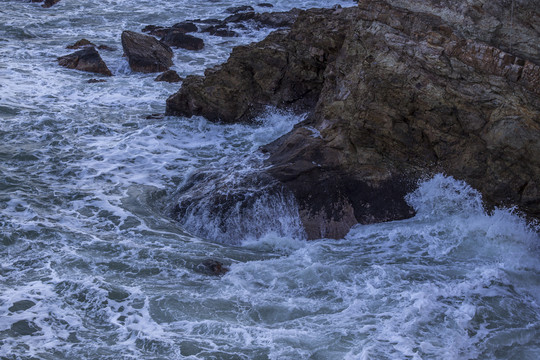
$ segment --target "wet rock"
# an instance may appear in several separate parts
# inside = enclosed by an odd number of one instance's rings
[[[45,0],[43,5],[42,6],[42,7],[47,8],[49,8],[58,3],[61,0]]]
[[[224,266],[224,264],[216,260],[210,259],[206,259],[208,260],[203,261],[199,267],[202,271],[208,274],[217,276],[221,276],[227,273],[229,270],[228,268]]]
[[[102,79],[90,79],[86,82],[89,83],[102,83],[107,81],[103,79]]]
[[[41,330],[41,328],[39,327],[33,322],[26,320],[22,320],[16,322],[11,325],[11,330],[20,335],[31,335]]]
[[[309,238],[329,237],[341,239],[355,223],[371,223],[412,217],[413,212],[403,199],[404,195],[414,189],[418,180],[442,172],[467,182],[482,193],[487,206],[516,206],[531,218],[540,219],[540,156],[540,45],[536,28],[540,29],[539,11],[532,1],[524,1],[512,11],[503,0],[494,0],[482,8],[460,2],[440,1],[363,0],[356,8],[301,11],[291,29],[272,33],[263,42],[235,48],[227,63],[207,70],[204,76],[188,76],[179,92],[167,99],[167,115],[202,115],[213,121],[230,122],[250,122],[268,105],[309,113],[307,119],[286,135],[263,148],[269,155],[266,172],[295,196],[303,223]]]
[[[103,45],[103,44],[96,47],[100,50],[111,51],[115,51],[116,49],[117,48],[106,45]]]
[[[29,300],[23,300],[13,303],[13,305],[9,308],[7,309],[11,312],[13,312],[24,311],[36,305],[33,301]]]
[[[178,30],[182,31],[185,33],[196,32],[198,31],[198,27],[192,22],[181,22],[173,25],[172,28]]]
[[[127,57],[131,69],[134,71],[146,73],[161,72],[168,70],[173,64],[172,59],[173,53],[170,47],[154,38],[154,37],[129,31],[124,31],[121,36],[123,49]]]
[[[234,31],[229,29],[229,27],[225,24],[221,24],[219,25],[215,25],[207,27],[202,29],[201,32],[205,32],[210,34],[211,35],[225,37],[233,37],[238,36],[238,33]]]
[[[284,12],[266,12],[262,13],[250,12],[245,12],[234,14],[224,19],[223,23],[238,23],[243,22],[250,21],[254,22],[260,26],[265,27],[291,27],[297,18],[300,12],[300,9],[294,9]]]
[[[275,32],[259,43],[236,47],[233,51],[227,63],[205,72],[205,77],[197,76],[188,76],[184,81],[182,88],[168,99],[166,111],[167,115],[179,115],[184,116],[201,115],[212,121],[223,122],[250,122],[269,105],[284,108],[292,108],[300,113],[310,110],[315,106],[324,82],[324,71],[329,61],[335,59],[345,36],[345,29],[350,26],[353,10],[334,15],[332,10],[315,10],[309,13],[304,12],[290,31]],[[321,23],[327,19],[326,26],[312,26]]]
[[[230,7],[225,10],[227,13],[236,14],[242,12],[250,12],[254,11],[254,8],[248,5],[243,5],[245,6],[240,6]]]
[[[182,81],[182,79],[175,70],[169,70],[159,75],[155,78],[155,81],[163,81],[171,83],[174,83]]]
[[[64,56],[58,58],[59,65],[72,69],[83,71],[96,73],[105,75],[112,76],[112,74],[105,63],[100,56],[97,50],[93,46],[89,46],[80,50],[68,55]]]
[[[149,33],[149,34],[154,36],[161,37],[165,36],[171,29],[172,28],[154,25],[146,25],[142,30],[142,32]]]
[[[152,119],[162,119],[166,116],[164,114],[156,113],[155,114],[151,114],[146,116],[145,119],[151,120]]]
[[[200,50],[204,48],[204,43],[203,39],[192,36],[184,33],[183,31],[174,29],[174,30],[168,32],[161,40],[162,43],[169,45],[167,46],[182,48],[188,50]]]
[[[273,6],[273,4],[269,3],[260,3],[256,5],[260,7],[272,8]]]
[[[121,290],[117,289],[113,289],[108,291],[108,295],[107,296],[110,300],[114,300],[115,301],[120,302],[124,300],[129,297],[130,294],[128,292]]]
[[[78,49],[89,46],[94,46],[96,45],[84,38],[79,40],[72,45],[69,45],[65,47],[68,49]]]

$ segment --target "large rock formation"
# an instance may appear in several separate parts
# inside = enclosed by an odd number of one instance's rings
[[[402,196],[413,189],[418,179],[440,171],[465,181],[482,192],[487,205],[515,206],[532,218],[540,219],[540,11],[534,1],[420,0],[363,0],[357,8],[302,12],[291,30],[274,33],[260,43],[235,49],[227,63],[207,72],[205,77],[188,77],[179,92],[167,99],[168,114],[201,115],[215,121],[251,121],[266,104],[310,112],[310,116],[290,133],[264,148],[269,155],[267,172],[294,194],[309,238],[342,237],[356,222],[369,223],[403,218],[413,215]]]
[[[124,31],[121,36],[122,45],[126,56],[127,56],[130,67],[133,71],[146,73],[161,72],[168,70],[173,64],[172,59],[173,53],[170,47],[151,36],[146,35],[130,31]]]

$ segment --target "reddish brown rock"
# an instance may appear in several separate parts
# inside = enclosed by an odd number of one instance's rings
[[[456,2],[445,0],[362,0],[357,8],[302,11],[291,29],[273,33],[261,42],[234,49],[227,63],[207,70],[204,77],[192,76],[187,78],[179,92],[167,99],[167,113],[186,116],[202,115],[213,121],[232,122],[250,122],[268,105],[311,113],[293,131],[263,148],[269,155],[266,172],[295,196],[303,223],[309,238],[329,237],[342,238],[354,223],[371,223],[405,218],[414,214],[402,198],[414,188],[417,181],[440,171],[466,181],[481,192],[487,206],[515,206],[531,218],[540,219],[540,73],[539,10],[533,1],[523,0],[511,10],[503,0],[494,0],[480,7],[471,0]]]
[[[168,70],[173,64],[172,59],[173,53],[170,47],[154,38],[154,37],[130,31],[123,31],[121,38],[124,52],[127,57],[131,69],[134,71],[146,73],[161,72]]]
[[[58,58],[59,65],[69,68],[78,70],[83,71],[97,73],[109,76],[113,76],[111,72],[94,47],[90,46],[82,49],[71,54],[64,56]]]

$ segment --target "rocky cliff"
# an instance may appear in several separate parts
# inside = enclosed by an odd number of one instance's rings
[[[267,173],[295,195],[308,238],[328,237],[341,238],[356,222],[369,223],[405,218],[414,214],[402,197],[422,178],[440,171],[465,181],[482,192],[487,206],[516,206],[531,218],[540,219],[540,11],[535,1],[427,0],[362,0],[355,8],[302,11],[290,30],[275,32],[262,42],[235,49],[227,63],[207,72],[205,77],[188,77],[179,92],[167,100],[167,113],[187,116],[200,114],[214,121],[250,121],[267,105],[309,112],[309,117],[291,132],[263,149],[269,154]]]

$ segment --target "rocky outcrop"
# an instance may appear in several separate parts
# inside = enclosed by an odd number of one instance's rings
[[[154,38],[154,37],[130,31],[124,31],[121,36],[122,44],[125,55],[127,56],[130,67],[133,71],[147,73],[167,71],[173,64],[172,59],[173,53],[170,47]]]
[[[80,50],[75,52],[71,54],[57,58],[59,65],[72,69],[83,71],[96,73],[105,75],[112,76],[112,74],[105,63],[100,56],[97,50],[92,46],[87,46]]]
[[[273,33],[260,43],[237,47],[233,51],[227,63],[205,71],[205,77],[195,76],[187,76],[179,92],[167,99],[167,115],[180,115],[184,116],[201,115],[213,121],[229,122],[249,122],[269,105],[284,108],[292,108],[299,112],[304,112],[313,108],[317,101],[324,82],[324,71],[327,65],[335,59],[345,37],[346,30],[351,24],[356,12],[347,8],[341,11],[327,10],[315,10],[301,13],[290,31],[278,31]],[[306,35],[306,29],[310,29],[310,33]],[[323,21],[326,26],[320,26]]]
[[[205,77],[188,77],[179,92],[167,100],[167,113],[186,116],[201,115],[213,121],[232,122],[250,122],[267,105],[309,112],[309,117],[291,132],[263,149],[269,154],[266,172],[294,194],[308,238],[343,237],[352,225],[407,218],[414,213],[402,198],[422,178],[440,172],[462,179],[481,191],[487,206],[516,206],[531,218],[540,219],[540,28],[539,10],[533,1],[494,0],[488,3],[472,0],[454,2],[442,0],[362,0],[357,8],[301,12],[291,30],[276,32],[260,43],[236,48],[227,63],[206,72]]]

